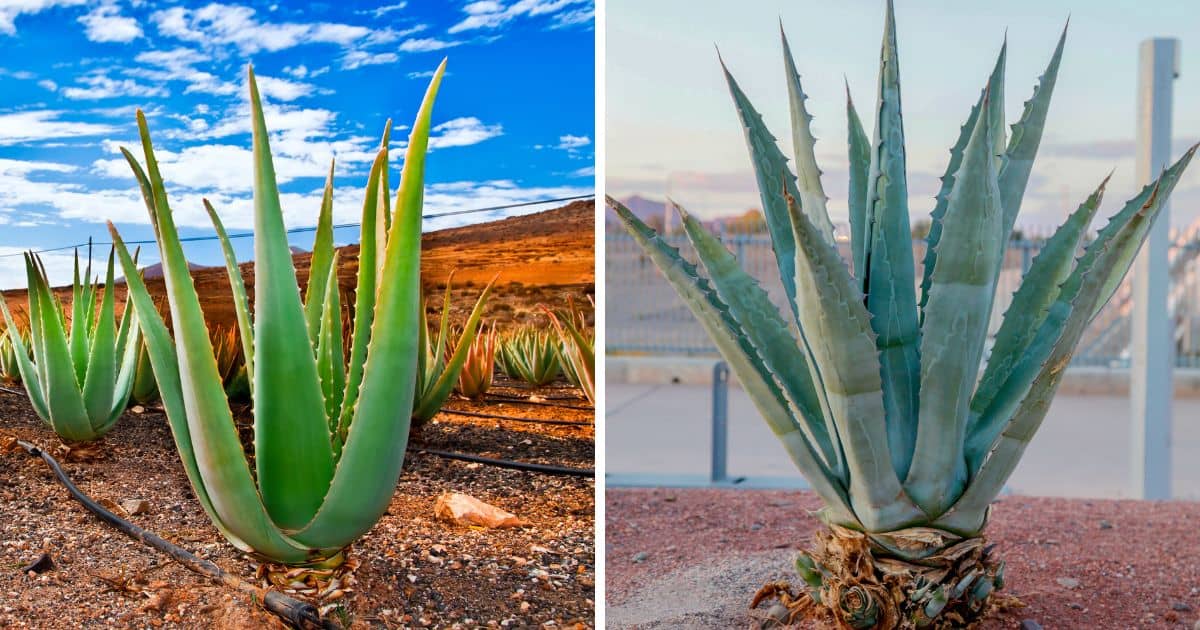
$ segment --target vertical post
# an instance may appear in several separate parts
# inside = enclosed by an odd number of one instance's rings
[[[712,432],[710,481],[714,483],[724,482],[727,478],[727,447],[728,425],[728,387],[729,369],[727,364],[723,361],[719,361],[714,365],[713,372],[712,399]]]
[[[1132,408],[1132,471],[1135,496],[1146,499],[1166,499],[1170,497],[1170,457],[1171,407],[1173,395],[1172,356],[1174,327],[1168,312],[1168,258],[1170,221],[1169,208],[1164,206],[1135,263],[1133,281],[1131,396]],[[1139,63],[1136,174],[1139,185],[1149,184],[1168,164],[1171,156],[1173,81],[1179,74],[1180,47],[1178,39],[1156,38],[1143,41],[1140,46]]]

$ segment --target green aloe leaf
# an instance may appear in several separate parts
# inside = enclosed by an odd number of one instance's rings
[[[333,460],[314,353],[310,345],[295,343],[309,337],[283,218],[262,107],[252,68],[248,71],[254,144],[255,260],[255,294],[254,313],[255,371],[253,375],[256,469],[263,502],[275,522],[284,529],[299,529],[311,520],[325,499],[333,473]]]
[[[238,264],[234,250],[219,215],[207,199],[203,199],[202,202],[209,216],[222,248],[227,274],[231,287],[239,337],[243,348],[243,359],[251,391],[253,391],[252,376],[254,372],[254,327],[245,285],[245,281]]]
[[[107,267],[105,287],[99,312],[93,332],[82,393],[87,414],[94,431],[106,424],[113,408],[114,398],[114,388],[117,378],[118,366],[117,361],[119,357],[115,352],[117,328],[115,323],[114,284],[114,258],[110,251]]]
[[[446,401],[458,380],[478,331],[480,321],[488,298],[499,275],[498,273],[483,290],[465,324],[454,353],[439,371],[437,380],[431,384],[413,411],[414,420],[423,421],[432,418]],[[437,350],[439,362],[446,352],[448,331],[449,283],[447,283],[447,296]]]
[[[323,323],[322,310],[326,296],[326,284],[329,279],[329,269],[334,257],[332,212],[333,200],[333,184],[335,161],[331,160],[322,198],[310,261],[309,271],[304,303],[304,312],[311,342],[315,348],[318,343],[318,336]]]

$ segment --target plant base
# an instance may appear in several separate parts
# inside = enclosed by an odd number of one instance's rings
[[[771,618],[782,624],[790,624],[811,613],[831,616],[836,627],[858,630],[872,629],[883,630],[919,628],[963,628],[982,617],[996,600],[992,593],[1003,587],[1004,562],[994,561],[983,537],[965,538],[934,528],[913,528],[885,533],[867,534],[836,526],[816,534],[814,548],[797,556],[796,567],[805,587],[797,594],[786,581],[767,584],[756,594],[750,608],[756,608],[765,601],[777,599],[782,606],[772,607]]]

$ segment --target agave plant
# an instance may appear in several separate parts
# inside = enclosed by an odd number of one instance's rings
[[[470,353],[480,325],[480,320],[496,278],[492,279],[482,292],[457,339],[457,345],[452,348],[449,318],[451,303],[451,282],[454,276],[452,271],[447,281],[437,338],[430,338],[424,307],[421,309],[419,328],[420,347],[424,350],[419,354],[412,420],[418,428],[434,417],[447,399],[458,381]]]
[[[28,349],[5,301],[0,299],[18,370],[35,412],[65,441],[89,441],[98,439],[110,430],[125,409],[132,387],[139,337],[131,309],[126,308],[119,320],[115,313],[114,278],[114,259],[110,250],[104,287],[81,279],[78,256],[76,252],[70,311],[66,310],[49,284],[44,266],[36,253],[25,254],[25,262],[28,281],[29,345]],[[90,257],[83,279],[91,277]]]
[[[419,268],[424,169],[433,103],[444,72],[444,61],[434,74],[411,129],[393,213],[387,184],[389,123],[368,177],[363,208],[352,339],[347,361],[343,352],[337,254],[332,241],[332,167],[327,181],[316,233],[307,303],[302,301],[285,229],[261,101],[252,69],[248,72],[254,153],[255,291],[253,313],[228,237],[213,207],[205,203],[223,247],[253,404],[253,473],[247,458],[218,372],[207,328],[164,188],[144,115],[137,115],[146,169],[128,151],[123,151],[141,187],[156,235],[175,335],[173,341],[116,229],[110,226],[149,349],[161,396],[184,467],[203,508],[223,535],[239,549],[283,564],[337,564],[344,556],[342,550],[370,529],[388,508],[402,466],[410,428],[409,415],[395,410],[411,408],[418,356]]]
[[[682,210],[683,224],[706,276],[625,208],[611,199],[624,224],[697,316],[794,462],[826,505],[820,515],[829,527],[795,563],[805,585],[798,594],[785,584],[768,584],[754,600],[779,596],[796,617],[816,602],[829,610],[839,627],[876,628],[965,625],[978,616],[993,591],[1003,586],[1003,565],[983,542],[990,508],[1042,420],[1083,330],[1119,285],[1159,211],[1195,152],[1195,146],[1111,218],[1075,262],[1074,255],[1101,200],[1103,183],[1046,242],[1014,295],[979,377],[997,280],[1040,140],[1065,41],[1065,29],[1044,75],[1007,139],[1003,122],[1005,47],[957,139],[936,200],[922,274],[916,277],[911,243],[894,15],[889,1],[883,37],[874,141],[870,143],[848,98],[852,272],[838,252],[815,157],[804,93],[785,36],[783,41],[796,174],[737,83],[724,71],[747,138],[790,312],[787,320],[718,240]]]
[[[572,301],[568,309],[557,314],[544,306],[543,309],[557,332],[560,344],[558,350],[563,374],[573,386],[581,389],[589,402],[595,403],[594,380],[595,365],[594,346],[594,336],[587,331],[582,309],[577,308]]]
[[[557,337],[548,330],[529,326],[524,326],[511,332],[501,340],[499,348],[499,362],[502,370],[508,377],[518,379],[536,387],[544,386],[557,378],[561,371]]]
[[[491,326],[481,325],[486,330],[481,334],[476,335],[465,360],[455,388],[458,393],[473,400],[481,400],[492,384],[495,368],[495,360],[497,344],[497,332],[494,322]]]

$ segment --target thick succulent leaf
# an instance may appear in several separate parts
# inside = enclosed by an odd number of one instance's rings
[[[898,474],[905,474],[916,430],[918,407],[920,362],[914,263],[909,219],[905,153],[893,4],[889,0],[881,53],[876,127],[868,183],[868,206],[867,213],[869,252],[864,264],[867,308],[872,314],[871,324],[877,336],[889,438]]]
[[[314,521],[295,537],[313,546],[343,545],[369,530],[387,510],[402,466],[409,436],[412,401],[418,348],[415,336],[401,331],[412,331],[418,322],[420,286],[420,258],[425,159],[431,125],[432,109],[445,68],[445,59],[434,74],[412,126],[384,256],[375,314],[377,329],[389,333],[371,336],[368,352],[369,366],[363,372],[361,389],[343,452],[327,497]],[[356,317],[362,317],[364,312],[356,310]]]
[[[1058,296],[1062,284],[1071,272],[1076,252],[1101,202],[1108,179],[1107,176],[1091,196],[1074,211],[1052,237],[1045,242],[1024,277],[1018,290],[1014,295],[995,338],[985,371],[971,400],[967,440],[967,464],[969,471],[977,468],[980,458],[991,444],[981,442],[987,439],[975,431],[979,419],[992,403],[1000,388],[1007,380],[1016,364],[1027,351],[1050,308]]]
[[[1004,233],[1008,235],[1012,231],[1028,182],[1043,133],[1044,127],[1062,56],[1067,30],[1065,26],[1054,53],[1031,98],[1025,104],[1021,118],[1012,127],[1012,134],[1004,155],[999,177],[1001,200],[1005,213]]]
[[[1123,262],[1139,250],[1178,178],[1178,170],[1169,181],[1165,173],[1151,188],[1149,198],[1133,207],[1133,212],[1120,212],[1087,250],[1063,287],[1040,330],[1034,346],[1050,346],[1049,352],[1039,352],[1036,377],[1024,391],[1019,404],[997,434],[963,496],[935,525],[955,531],[973,533],[982,529],[985,523],[988,506],[1016,467],[1022,453],[1043,420],[1080,337],[1090,321],[1091,314],[1104,297],[1105,286],[1113,274],[1123,276],[1130,264]],[[1185,168],[1195,150],[1194,146],[1173,168]]]
[[[311,342],[315,349],[318,343],[318,336],[323,323],[322,310],[326,296],[326,284],[329,280],[329,268],[334,256],[332,211],[333,201],[333,182],[335,161],[331,160],[330,168],[325,184],[311,256],[304,305],[304,312]]]
[[[379,187],[378,183],[387,164],[387,149],[381,149],[377,155],[370,171],[363,205],[358,260],[358,273],[355,288],[355,301],[351,334],[351,342],[345,392],[339,418],[338,433],[343,436],[347,435],[355,411],[375,315],[377,289],[379,280],[377,258],[384,253],[376,248],[376,237]]]
[[[78,250],[75,251],[74,278],[72,286],[71,315],[69,321],[64,321],[64,325],[68,327],[68,343],[78,385],[82,389],[85,381],[88,364],[88,355],[90,346],[88,337],[91,331],[87,324],[89,308],[94,308],[94,302],[89,304],[84,284],[90,282],[90,260],[84,276],[80,275]],[[47,278],[42,262],[39,257],[38,261],[43,281]],[[56,311],[60,310],[57,295],[51,292]]]
[[[24,339],[9,310],[6,299],[0,294],[0,305],[7,328],[9,338],[12,344],[22,384],[25,388],[35,412],[39,417],[44,419],[49,417],[49,412],[37,368],[30,356],[30,351],[26,346]],[[33,320],[31,310],[31,325]],[[29,299],[31,306],[33,300]]]
[[[243,358],[251,390],[253,393],[254,351],[254,337],[253,320],[248,301],[244,278],[236,259],[236,255],[219,216],[207,199],[203,199],[203,204],[210,218],[221,245],[226,267],[227,275],[230,282],[238,329],[243,351]]]
[[[413,417],[419,421],[432,418],[446,401],[458,380],[479,328],[479,324],[488,298],[499,274],[497,274],[484,289],[464,326],[455,351],[440,371],[437,380],[430,385],[413,411]],[[443,317],[442,337],[448,336],[448,308]],[[449,341],[437,344],[438,353],[444,356]],[[445,304],[449,306],[449,295]]]
[[[97,430],[108,421],[113,406],[114,390],[118,369],[117,362],[120,357],[115,353],[117,327],[115,322],[114,277],[114,259],[111,251],[107,266],[105,286],[100,309],[92,336],[86,374],[82,390],[85,407],[93,430]]]
[[[345,389],[345,378],[343,335],[341,312],[340,289],[337,281],[338,253],[334,250],[330,263],[326,265],[325,294],[323,298],[322,317],[318,338],[317,353],[319,372],[328,428],[334,447],[335,455],[339,455],[344,437],[338,434],[338,421]]]
[[[865,259],[869,250],[869,240],[868,236],[869,224],[866,217],[868,193],[867,189],[871,155],[871,145],[852,100],[848,83],[846,87],[847,103],[849,176],[848,202],[851,237],[853,272],[861,282],[865,277]]]
[[[815,139],[811,130],[812,117],[807,110],[805,103],[808,97],[803,91],[798,71],[781,23],[780,31],[783,47],[790,110],[792,137],[797,179],[798,199],[804,212],[830,242],[834,242],[833,225],[829,217],[827,207],[827,198],[820,179],[822,173],[817,164],[815,153]]]
[[[391,219],[389,176],[389,165],[388,161],[390,154],[389,145],[392,122],[390,118],[385,122],[385,127],[380,144],[380,149],[384,151],[384,161],[381,172],[379,184],[379,192],[377,197],[376,224],[376,249],[381,254],[377,259],[377,274],[382,273],[383,260],[382,255],[386,248],[386,242],[390,231]]]
[[[721,64],[745,134],[761,198],[765,221],[771,238],[781,281],[795,317],[796,310],[795,301],[794,271],[795,245],[785,199],[781,193],[784,189],[794,197],[799,195],[795,178],[788,168],[787,159],[776,144],[776,139],[767,129],[763,121],[722,61]]]
[[[1000,229],[1003,219],[993,155],[990,99],[985,97],[982,115],[978,118],[955,177],[942,222],[943,235],[932,276],[921,341],[921,388],[920,411],[915,451],[904,485],[910,496],[929,514],[940,514],[957,499],[967,478],[962,452],[969,402],[977,379],[987,333],[995,287],[994,267],[1001,262],[1006,244]]]
[[[333,459],[314,353],[310,343],[297,343],[309,337],[283,218],[262,108],[252,68],[248,71],[254,149],[255,261],[255,371],[253,377],[256,470],[263,501],[273,520],[284,530],[299,529],[308,523],[320,508],[333,474]]]
[[[852,511],[845,487],[824,466],[817,451],[809,442],[790,413],[779,387],[724,303],[704,279],[700,277],[695,266],[689,263],[621,203],[609,197],[608,205],[616,210],[626,229],[668,280],[704,327],[766,422],[783,444],[796,466],[833,512],[831,517],[834,522],[861,529],[862,524]]]
[[[956,141],[950,152],[950,157],[945,173],[941,178],[941,184],[930,219],[930,227],[926,242],[919,307],[922,327],[924,325],[925,309],[929,299],[933,272],[936,266],[938,247],[942,233],[942,222],[947,211],[949,198],[955,183],[955,177],[961,166],[963,155],[975,127],[983,104],[987,101],[990,109],[989,118],[995,144],[993,152],[1004,146],[997,140],[1003,138],[1003,105],[1002,101],[1006,52],[1006,43],[1002,48],[991,75],[978,100],[972,107]],[[988,94],[1001,94],[1001,100],[988,99]],[[996,169],[1003,161],[996,159]]]
[[[1078,291],[1084,274],[1090,272],[1103,251],[1109,264],[1098,270],[1102,275],[1098,298],[1088,305],[1085,311],[1070,315],[1090,320],[1095,310],[1111,295],[1107,289],[1124,277],[1153,221],[1133,221],[1134,217],[1145,215],[1156,218],[1159,209],[1168,197],[1192,158],[1197,147],[1192,147],[1182,158],[1164,172],[1157,181],[1147,186],[1124,206],[1098,234],[1096,239],[1086,250],[1062,288],[1054,306],[1037,331],[1035,336],[976,424],[967,453],[968,462],[981,461],[983,457],[980,451],[989,447],[1002,430],[1036,381],[1038,375],[1068,325],[1064,317],[1054,317],[1054,308],[1075,309],[1074,292]],[[1137,230],[1124,246],[1109,253],[1104,244],[1117,238],[1127,229]],[[1126,228],[1130,222],[1135,227]]]
[[[864,306],[861,294],[836,250],[823,240],[817,230],[789,196],[789,205],[798,249],[796,282],[801,323],[809,336],[814,364],[820,367],[820,377],[843,451],[849,478],[849,495],[854,512],[868,531],[888,531],[920,520],[925,515],[909,499],[893,466],[876,345],[870,325],[871,317]]]
[[[768,373],[773,375],[792,416],[809,441],[821,454],[824,465],[845,483],[846,477],[835,426],[829,414],[823,391],[813,384],[819,376],[811,366],[808,342],[794,337],[767,294],[753,277],[746,273],[722,243],[681,207],[676,205],[686,232],[695,249],[719,298],[728,306],[729,314],[736,322],[761,359]]]
[[[31,270],[30,276],[34,281],[30,286],[29,300],[38,300],[38,313],[40,321],[40,338],[33,341],[35,346],[40,343],[43,347],[44,372],[43,387],[49,416],[43,418],[59,436],[72,441],[83,441],[95,439],[95,434],[88,418],[79,383],[76,378],[73,360],[62,318],[61,309],[54,298],[43,270],[37,268],[37,258],[32,255],[26,255],[27,265]]]
[[[176,346],[134,262],[112,222],[108,225],[120,261],[159,389],[160,395],[184,469],[199,500],[212,522],[229,541],[242,551],[260,553],[283,561],[302,562],[307,559],[307,551],[282,535],[270,520],[262,505],[243,454],[231,416],[195,416],[192,410],[207,411],[207,405],[195,399],[200,381],[195,374],[189,374],[186,386],[181,377]],[[166,223],[165,239],[159,241],[173,316],[178,302],[181,312],[200,312],[194,288],[190,283],[173,292],[175,278],[166,276],[178,263],[187,267],[155,165],[151,173],[158,184],[151,199],[157,199]],[[151,164],[153,156],[144,119],[139,113],[139,126]],[[220,385],[210,349],[209,359],[212,365],[203,381]],[[200,335],[179,334],[193,344],[201,338],[208,339],[207,330],[200,328]],[[159,223],[157,208],[153,204],[150,208],[155,224]],[[208,400],[216,402],[209,386]]]

